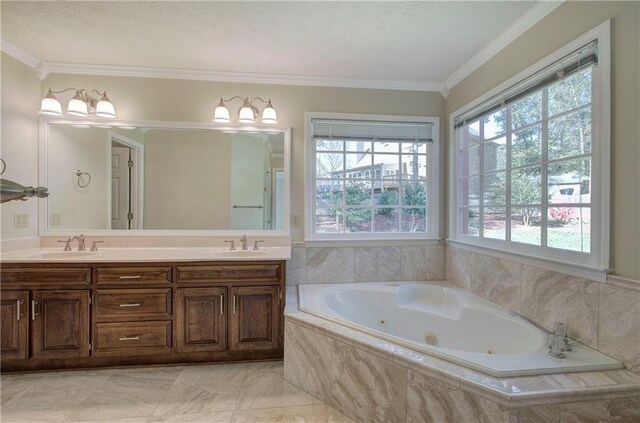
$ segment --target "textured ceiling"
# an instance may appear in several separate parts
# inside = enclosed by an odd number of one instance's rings
[[[536,3],[531,1],[487,2],[145,2],[19,2],[1,1],[1,37],[44,62],[56,62],[105,65],[135,66],[324,77],[416,81],[442,81],[531,8]]]

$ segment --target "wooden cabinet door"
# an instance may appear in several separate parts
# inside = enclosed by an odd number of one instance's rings
[[[187,352],[202,351],[221,351],[227,349],[227,289],[223,287],[208,287],[206,288],[181,288],[176,290],[176,346],[179,351]]]
[[[34,291],[31,308],[33,357],[38,358],[62,358],[85,357],[89,356],[89,290],[62,290],[60,291]]]
[[[252,350],[275,349],[279,347],[279,286],[253,286],[251,287],[231,287],[231,307],[232,311],[230,328],[231,334],[231,350]]]
[[[1,355],[2,359],[28,359],[28,330],[29,326],[27,312],[29,297],[29,291],[3,291],[1,294],[0,306],[1,316],[0,324],[1,350]]]

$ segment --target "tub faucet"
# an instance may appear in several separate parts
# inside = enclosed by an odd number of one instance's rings
[[[73,239],[78,241],[78,250],[76,251],[84,251],[86,250],[85,243],[85,239],[84,235],[81,234],[80,236],[74,236]]]
[[[568,332],[568,329],[566,324],[562,322],[555,322],[553,328],[553,334],[558,336],[562,338],[564,342],[564,350],[566,351],[570,351],[572,350],[567,332]]]
[[[240,248],[244,251],[248,250],[248,243],[247,236],[245,233],[240,240],[242,248]]]

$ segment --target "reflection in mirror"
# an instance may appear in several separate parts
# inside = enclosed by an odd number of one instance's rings
[[[180,230],[283,230],[285,219],[285,158],[284,133],[248,132],[227,133],[213,129],[121,128],[76,127],[64,124],[49,124],[47,135],[47,176],[51,194],[47,200],[47,225],[49,229]]]

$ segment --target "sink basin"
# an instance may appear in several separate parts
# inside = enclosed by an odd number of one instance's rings
[[[243,257],[256,257],[265,256],[267,253],[264,251],[257,250],[259,251],[252,250],[246,251],[238,250],[240,251],[228,251],[220,252],[215,255],[217,255],[225,257],[232,257],[236,258]]]
[[[37,254],[38,257],[46,259],[50,259],[79,258],[94,255],[96,254],[94,252],[84,251],[72,251],[70,252],[46,252]]]

